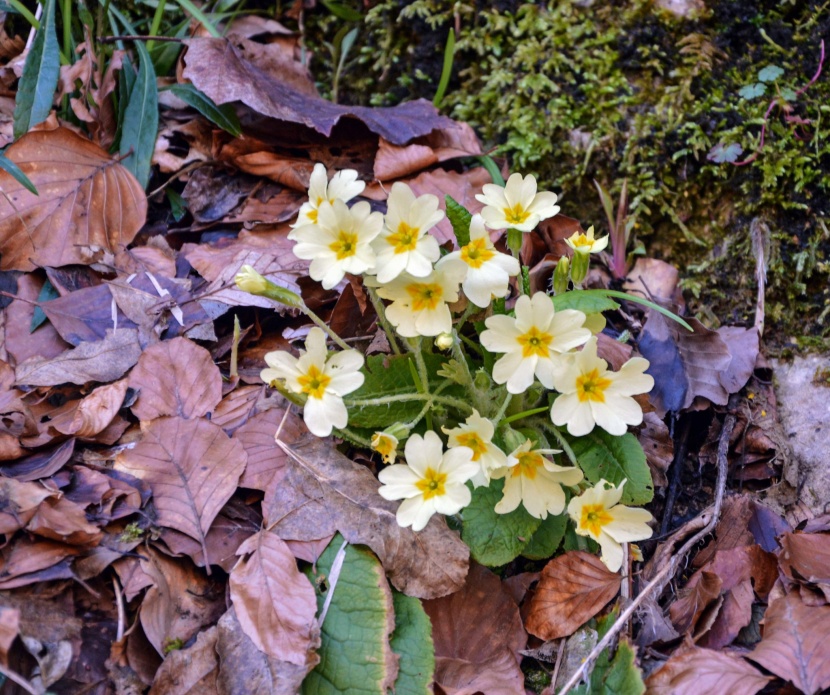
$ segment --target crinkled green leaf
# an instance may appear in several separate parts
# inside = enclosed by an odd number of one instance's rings
[[[549,515],[538,527],[521,553],[525,557],[532,560],[542,560],[552,557],[557,550],[563,539],[567,526],[568,518],[566,513],[558,516]]]
[[[621,436],[612,436],[597,426],[590,434],[580,437],[565,435],[587,480],[594,484],[602,478],[616,485],[627,479],[620,502],[624,504],[642,505],[651,501],[654,493],[653,483],[642,446],[633,434],[627,433]]]
[[[774,82],[784,73],[784,70],[778,66],[774,65],[768,65],[758,72],[758,80],[765,83]]]
[[[24,65],[15,101],[13,133],[15,139],[26,133],[34,126],[46,120],[50,113],[59,78],[60,64],[60,52],[55,25],[55,0],[44,0],[40,29],[37,31]]]
[[[191,84],[186,83],[172,85],[166,88],[184,102],[195,109],[213,123],[235,137],[239,137],[242,133],[240,124],[232,105],[226,104],[219,106],[210,98]]]
[[[147,49],[142,42],[136,42],[135,46],[139,57],[139,70],[131,91],[124,115],[120,145],[120,154],[125,156],[123,163],[131,172],[145,189],[149,180],[151,162],[154,151],[158,128],[158,96],[155,71]]]
[[[575,290],[551,297],[555,310],[559,311],[567,309],[572,309],[581,311],[587,315],[600,312],[618,309],[620,305],[615,301],[600,294],[593,294],[588,291],[582,290]]]
[[[394,687],[395,695],[428,695],[432,692],[431,687],[435,666],[435,659],[431,623],[419,599],[407,596],[393,589],[393,601],[396,625],[391,638],[391,646],[393,651],[400,656],[399,674]]]
[[[504,480],[492,480],[489,486],[482,486],[473,491],[471,504],[462,510],[462,539],[470,548],[472,557],[481,564],[490,567],[498,567],[510,562],[521,554],[542,522],[528,513],[522,505],[508,514],[496,514],[495,506],[501,498],[504,484]]]
[[[389,635],[394,625],[391,592],[382,567],[374,554],[362,546],[346,545],[345,556],[339,575],[335,578],[332,572],[332,565],[344,542],[343,536],[337,534],[316,563],[316,572],[311,568],[305,570],[317,593],[319,615],[329,593],[333,592],[321,629],[320,663],[308,675],[302,684],[303,695],[339,695],[343,693],[358,695],[385,695],[397,671],[395,657],[390,648]]]
[[[764,95],[766,92],[766,85],[762,83],[754,83],[754,84],[743,86],[738,92],[739,96],[745,99],[752,99]]]
[[[472,218],[472,214],[462,205],[448,194],[445,197],[447,216],[452,226],[459,247],[466,246],[470,241],[470,235],[469,231]]]

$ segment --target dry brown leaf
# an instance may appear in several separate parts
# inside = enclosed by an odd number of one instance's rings
[[[235,47],[225,39],[204,39],[188,39],[182,76],[219,104],[239,101],[260,114],[280,120],[304,125],[326,136],[330,135],[335,125],[344,117],[356,118],[364,123],[368,129],[395,144],[401,145],[439,128],[448,127],[453,121],[440,115],[432,104],[424,100],[411,101],[389,108],[374,108],[333,104],[321,98],[298,91],[281,77],[275,78],[243,58]]]
[[[168,654],[158,671],[148,695],[219,695],[216,682],[218,674],[218,657],[216,651],[218,630],[215,626],[199,633],[195,643],[186,649],[175,649]]]
[[[261,384],[240,387],[236,388],[224,397],[212,414],[211,421],[220,426],[230,435],[246,423],[253,414],[257,403],[264,394],[265,386]]]
[[[329,441],[312,437],[285,447],[290,459],[284,477],[266,493],[272,502],[264,507],[265,525],[285,540],[315,540],[339,531],[350,543],[368,545],[379,558],[392,584],[405,594],[422,598],[434,598],[456,591],[462,586],[468,569],[469,549],[438,515],[419,533],[399,526],[395,515],[399,503],[386,501],[378,493],[379,483],[366,467],[356,464],[338,452]]]
[[[320,645],[320,630],[316,620],[317,605],[314,589],[306,576],[298,570],[295,558],[284,542],[272,532],[262,531],[244,542],[237,552],[241,559],[231,573],[229,584],[231,598],[241,627],[259,650],[274,658],[311,669],[320,661],[315,651]]]
[[[5,171],[0,172],[0,183],[5,195],[0,198],[0,269],[32,270],[37,267],[89,263],[90,257],[84,247],[95,247],[115,252],[130,243],[144,223],[147,210],[147,200],[143,189],[129,171],[98,146],[67,128],[29,132],[6,150],[6,155],[28,176],[39,192],[37,196],[28,191]]]
[[[669,614],[676,629],[681,633],[691,630],[706,607],[721,595],[722,582],[718,575],[710,571],[700,571],[695,573],[683,589],[678,592],[678,598],[670,605]]]
[[[436,659],[435,682],[450,695],[472,695],[478,692],[497,694],[524,693],[524,676],[519,666],[522,656],[518,653],[525,647],[527,638],[517,606],[496,575],[483,567],[472,564],[464,587],[452,595],[423,602],[424,608],[431,620]]]
[[[55,496],[55,492],[35,483],[19,481],[13,478],[0,477],[0,533],[9,537],[16,531],[24,527],[33,517],[41,503],[48,498]]]
[[[260,520],[233,518],[226,515],[231,513],[227,505],[223,512],[217,516],[205,538],[205,542],[212,565],[216,565],[229,573],[237,561],[236,551],[244,541],[260,529]],[[163,530],[162,539],[173,554],[189,556],[197,566],[204,566],[204,555],[200,544],[187,535],[169,528]],[[249,510],[249,517],[255,517],[253,510]]]
[[[755,600],[755,595],[751,581],[747,579],[733,587],[723,596],[718,609],[717,614],[711,622],[705,626],[705,634],[695,636],[699,646],[714,649],[721,649],[732,643],[743,628],[750,624],[752,620],[752,606]]]
[[[686,647],[683,652],[670,658],[665,665],[651,675],[646,682],[648,695],[699,695],[703,693],[737,695],[754,695],[764,688],[771,679],[761,673],[741,658],[733,654],[694,647]]]
[[[636,435],[645,453],[655,486],[659,488],[664,487],[668,484],[666,473],[674,457],[674,444],[668,428],[663,420],[653,412],[646,412],[644,416],[642,426],[636,429]]]
[[[233,438],[241,443],[248,455],[248,465],[239,483],[240,487],[250,488],[272,493],[276,491],[279,483],[286,471],[287,456],[275,441],[274,437],[285,416],[285,410],[281,408],[274,408],[254,416],[234,433]],[[301,419],[295,414],[291,413],[286,417],[281,434],[286,441],[295,441],[305,430]],[[265,506],[270,503],[266,499]]]
[[[127,388],[127,380],[123,379],[116,382],[98,388],[78,402],[77,408],[72,412],[68,412],[61,418],[52,420],[51,424],[58,432],[83,438],[91,438],[103,431],[114,419],[124,400]]]
[[[71,560],[81,552],[80,548],[47,540],[33,540],[23,537],[17,539],[12,546],[4,548],[0,562],[0,592],[38,582],[72,578]]]
[[[25,528],[29,531],[39,536],[71,545],[96,545],[102,539],[102,530],[95,525],[88,522],[84,510],[78,505],[63,497],[57,497],[44,500]]]
[[[210,564],[205,537],[215,518],[234,492],[245,466],[247,457],[241,444],[228,438],[222,429],[207,420],[186,420],[175,416],[154,420],[144,427],[142,440],[132,449],[121,452],[116,459],[115,469],[127,473],[147,482],[152,489],[154,502],[158,514],[157,523],[183,532],[199,542],[204,552],[206,565]]]
[[[179,416],[186,419],[197,418],[212,412],[222,397],[222,377],[209,352],[186,338],[174,338],[173,340],[160,342],[146,349],[141,355],[129,378],[129,386],[139,393],[137,401],[131,406],[132,413],[143,421],[165,416]]]
[[[596,614],[618,594],[622,580],[619,574],[610,572],[597,556],[585,552],[572,551],[553,559],[544,568],[529,607],[526,625],[527,631],[546,641],[568,636]]]
[[[8,655],[14,641],[18,637],[20,626],[20,610],[10,607],[0,607],[0,664],[8,667]]]
[[[81,385],[91,381],[105,383],[117,380],[138,361],[141,351],[138,339],[138,332],[134,329],[119,329],[115,331],[108,331],[104,340],[82,344],[52,359],[31,359],[18,365],[15,371],[16,377],[16,384],[32,386],[51,386],[68,383]]]
[[[179,640],[184,644],[205,627],[215,622],[225,610],[224,588],[208,579],[190,563],[179,558],[170,558],[151,548],[142,551],[142,569],[152,581],[141,605],[140,613],[141,623],[147,638],[160,655],[164,654],[164,647]]]
[[[823,533],[786,533],[781,538],[782,552],[779,559],[782,570],[792,580],[801,579],[811,583],[822,585],[830,589],[830,535]]]
[[[771,604],[764,615],[764,631],[762,640],[748,657],[776,675],[791,682],[804,693],[811,695],[830,687],[830,606],[809,606],[804,604],[797,593],[791,593]]]
[[[38,273],[27,273],[18,278],[17,297],[5,310],[5,337],[4,346],[8,354],[7,360],[15,366],[31,358],[54,358],[70,347],[60,336],[54,327],[48,321],[32,332],[30,330],[37,299],[45,281]]]
[[[218,681],[220,695],[295,695],[300,692],[300,688],[307,672],[306,667],[280,661],[259,650],[243,630],[232,607],[220,620],[217,626],[219,633],[217,646],[220,662],[220,669]]]
[[[628,274],[623,285],[624,290],[665,306],[670,305],[674,297],[679,278],[679,272],[677,268],[666,262],[658,259],[641,257],[637,259],[632,270]]]

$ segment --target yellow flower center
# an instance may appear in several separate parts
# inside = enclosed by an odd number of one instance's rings
[[[525,209],[522,204],[518,203],[512,208],[504,208],[503,212],[504,212],[506,221],[511,224],[521,224],[525,222],[530,215],[530,212]]]
[[[460,257],[467,265],[475,269],[479,268],[486,262],[493,258],[495,254],[494,251],[486,247],[486,240],[482,238],[472,241],[460,250]]]
[[[593,401],[603,403],[605,402],[604,392],[612,384],[611,380],[600,375],[599,370],[596,368],[590,372],[579,376],[576,381],[577,395],[580,402]]]
[[[338,260],[341,260],[355,255],[357,249],[358,239],[357,234],[341,230],[338,237],[334,242],[330,244],[329,248],[334,251]]]
[[[397,231],[387,237],[387,242],[393,247],[396,254],[414,251],[416,248],[420,232],[420,228],[411,227],[405,222],[401,222],[398,227]]]
[[[371,443],[372,448],[383,457],[382,458],[385,463],[391,463],[395,456],[397,442],[391,437],[382,433],[375,433],[372,438]]]
[[[301,387],[301,392],[306,394],[310,397],[320,399],[323,397],[325,390],[331,381],[331,377],[320,371],[316,365],[311,365],[308,371],[305,375],[299,377],[298,381]]]
[[[430,467],[426,471],[423,478],[416,483],[416,487],[421,491],[425,500],[427,500],[433,497],[442,496],[445,494],[445,486],[447,479],[447,474],[436,471]]]
[[[443,298],[443,291],[441,286],[436,283],[412,283],[405,288],[411,299],[413,311],[434,310]]]
[[[602,504],[589,505],[585,504],[582,508],[579,526],[580,530],[586,530],[595,539],[599,537],[602,527],[613,521],[613,517]]]
[[[317,208],[313,208],[313,209],[309,211],[307,215],[309,220],[313,223],[317,224],[318,218],[318,210]]]
[[[473,452],[473,461],[478,461],[483,454],[487,452],[487,444],[479,435],[474,432],[469,432],[458,435],[457,440],[459,446],[464,446],[470,448]]]
[[[538,469],[543,466],[543,461],[542,457],[538,452],[524,452],[518,456],[518,463],[512,467],[511,476],[516,477],[520,476],[532,480],[536,477]]]
[[[518,343],[522,346],[522,351],[523,357],[527,358],[534,355],[541,357],[549,357],[549,346],[553,339],[553,334],[541,332],[537,327],[533,326],[529,331],[517,338]]]
[[[589,237],[583,233],[574,234],[570,239],[570,240],[573,245],[577,247],[591,247],[595,240]]]

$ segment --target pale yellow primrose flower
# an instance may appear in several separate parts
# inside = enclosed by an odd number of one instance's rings
[[[565,496],[561,485],[573,486],[583,479],[583,472],[575,467],[562,467],[545,458],[542,454],[562,453],[558,450],[531,450],[532,442],[528,440],[508,456],[505,468],[499,469],[492,474],[492,478],[505,478],[503,497],[496,505],[495,511],[501,515],[514,511],[521,502],[529,514],[536,518],[545,519],[549,513],[555,515],[561,514],[565,508]]]
[[[459,250],[451,253],[440,259],[436,266],[460,260],[467,266],[467,274],[461,285],[465,294],[472,303],[481,308],[485,308],[489,306],[493,297],[499,298],[506,297],[509,293],[509,277],[518,275],[520,271],[519,261],[512,256],[497,252],[485,227],[483,218],[477,214],[472,219],[470,226],[470,242]]]
[[[308,194],[309,200],[301,206],[297,220],[292,227],[299,227],[310,224],[316,224],[318,219],[318,209],[323,202],[333,203],[338,199],[347,202],[364,191],[365,182],[357,180],[358,173],[354,170],[348,169],[337,172],[328,182],[326,167],[321,163],[316,163],[311,174]]]
[[[428,194],[417,197],[407,184],[397,181],[392,187],[389,197],[384,229],[373,244],[377,259],[376,265],[378,281],[386,284],[405,272],[414,277],[425,277],[432,272],[433,264],[441,256],[437,240],[426,233],[444,218],[444,212],[438,209],[439,202],[436,196]]]
[[[606,361],[597,356],[597,340],[592,336],[581,352],[575,353],[562,369],[557,371],[554,380],[554,386],[561,395],[556,398],[551,409],[551,419],[556,426],[567,425],[568,432],[575,437],[589,434],[597,424],[614,436],[624,435],[629,425],[635,426],[641,424],[643,417],[642,409],[632,395],[650,392],[653,387],[655,379],[644,373],[650,364],[646,359],[638,357],[629,359],[618,372],[609,371]]]
[[[560,208],[556,205],[557,197],[554,193],[545,191],[537,193],[537,183],[535,177],[531,175],[524,177],[518,173],[514,173],[508,179],[504,187],[493,184],[485,184],[482,188],[483,193],[475,196],[477,200],[485,205],[481,212],[484,222],[492,229],[506,229],[511,228],[525,232],[532,231],[541,221],[557,214]]]
[[[305,349],[297,359],[288,352],[280,351],[267,353],[264,358],[269,368],[262,370],[261,379],[269,384],[281,379],[289,390],[307,395],[307,400],[303,412],[304,421],[309,430],[318,437],[328,436],[334,428],[344,428],[348,421],[348,413],[342,397],[363,385],[364,375],[359,371],[364,362],[364,357],[354,349],[335,353],[327,352],[325,334],[319,327],[312,327],[305,342]]]
[[[598,253],[606,248],[609,240],[608,235],[599,239],[594,239],[594,227],[590,226],[586,233],[577,232],[565,239],[565,243],[576,252],[581,254]]]
[[[534,374],[546,388],[552,389],[554,385],[554,374],[565,362],[561,354],[585,343],[591,336],[591,332],[583,326],[587,316],[578,310],[555,311],[550,297],[542,291],[530,297],[523,295],[517,299],[514,318],[504,315],[489,316],[485,322],[487,329],[480,336],[482,344],[489,352],[507,353],[494,364],[493,377],[497,384],[507,384],[507,390],[514,394],[522,393],[533,384]]]
[[[357,275],[374,269],[375,255],[370,243],[381,233],[383,221],[381,213],[371,211],[370,203],[363,201],[357,203],[350,209],[342,200],[336,199],[333,203],[323,202],[318,209],[317,223],[296,227],[288,234],[288,238],[297,242],[291,251],[298,258],[310,260],[309,275],[315,280],[320,281],[325,289],[331,289],[339,283],[347,272]]]
[[[617,504],[621,498],[625,480],[617,487],[604,480],[600,480],[596,485],[584,491],[580,496],[572,498],[568,505],[568,512],[576,527],[576,534],[593,538],[601,547],[601,559],[611,572],[619,571],[623,558],[622,543],[651,538],[652,530],[647,524],[654,519],[647,510]]]
[[[424,277],[417,278],[405,273],[397,277],[388,284],[378,287],[378,296],[393,301],[386,309],[386,317],[402,337],[435,336],[452,331],[452,317],[448,305],[458,300],[459,285],[464,276],[465,268],[463,264],[456,262],[445,264]],[[376,284],[374,280],[369,280],[368,285]]]
[[[387,432],[376,432],[372,435],[371,442],[371,449],[380,454],[382,459],[385,464],[390,464],[397,458],[397,447],[399,443],[398,438]]]
[[[453,429],[441,428],[448,437],[448,448],[466,447],[473,452],[472,460],[478,464],[480,469],[471,480],[475,488],[489,483],[492,471],[505,466],[507,459],[505,453],[492,442],[495,429],[491,421],[482,417],[475,408],[471,414],[464,423]]]
[[[445,515],[455,514],[471,502],[471,494],[465,483],[479,470],[479,466],[471,460],[472,451],[465,447],[457,447],[444,452],[441,440],[435,432],[427,431],[424,436],[412,435],[407,441],[405,447],[406,464],[396,464],[382,470],[378,477],[382,485],[377,492],[387,500],[404,499],[397,511],[396,518],[401,527],[411,526],[413,531],[421,531],[435,512]]]

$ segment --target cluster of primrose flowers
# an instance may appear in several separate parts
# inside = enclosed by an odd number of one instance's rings
[[[308,196],[289,235],[296,257],[310,261],[309,275],[329,290],[350,274],[360,277],[396,352],[399,341],[412,356],[422,384],[430,384],[423,355],[435,349],[452,351],[452,374],[433,392],[405,394],[365,401],[347,398],[364,384],[364,356],[341,340],[294,295],[245,266],[235,280],[241,289],[302,308],[315,321],[298,358],[283,350],[266,354],[262,380],[303,403],[303,416],[308,429],[320,438],[348,427],[349,409],[410,399],[424,402],[420,415],[409,423],[392,422],[372,436],[370,445],[389,466],[380,472],[380,495],[389,500],[403,500],[396,513],[399,524],[420,532],[434,514],[455,515],[471,502],[471,489],[503,478],[503,495],[494,510],[503,515],[523,506],[530,515],[541,519],[567,511],[580,535],[591,537],[600,545],[603,561],[614,572],[622,565],[621,543],[649,538],[651,516],[646,510],[619,505],[625,480],[616,487],[602,480],[589,487],[579,466],[556,464],[552,458],[563,450],[538,447],[532,416],[549,413],[547,426],[556,437],[561,426],[573,436],[585,436],[598,426],[615,436],[642,422],[643,412],[633,396],[652,390],[647,360],[635,356],[614,372],[597,353],[596,323],[576,309],[556,310],[548,293],[524,294],[518,253],[522,235],[559,212],[555,193],[538,191],[535,177],[512,174],[504,187],[489,183],[476,198],[485,205],[480,214],[472,216],[463,246],[443,255],[437,239],[428,232],[445,217],[434,194],[417,196],[405,182],[392,184],[385,216],[363,201],[348,205],[366,186],[353,170],[339,171],[329,181],[323,164],[314,166]],[[552,283],[557,293],[566,291],[571,281],[577,289],[587,274],[590,254],[605,249],[608,238],[594,239],[593,227],[566,240],[575,254],[560,261]],[[496,357],[490,369],[460,332],[472,313],[484,314],[484,329],[477,335],[481,346]],[[423,426],[432,408],[443,425],[440,433]],[[519,294],[512,311],[506,314],[503,300],[511,294],[511,277]],[[500,252],[492,240],[506,231],[511,254]],[[464,399],[440,394],[454,383],[467,389]],[[518,396],[524,412],[506,415]],[[344,350],[329,352],[326,334]],[[403,463],[394,463],[405,439]],[[462,305],[462,293],[467,305],[455,318],[452,311]],[[556,394],[551,406],[543,405],[550,393]]]

